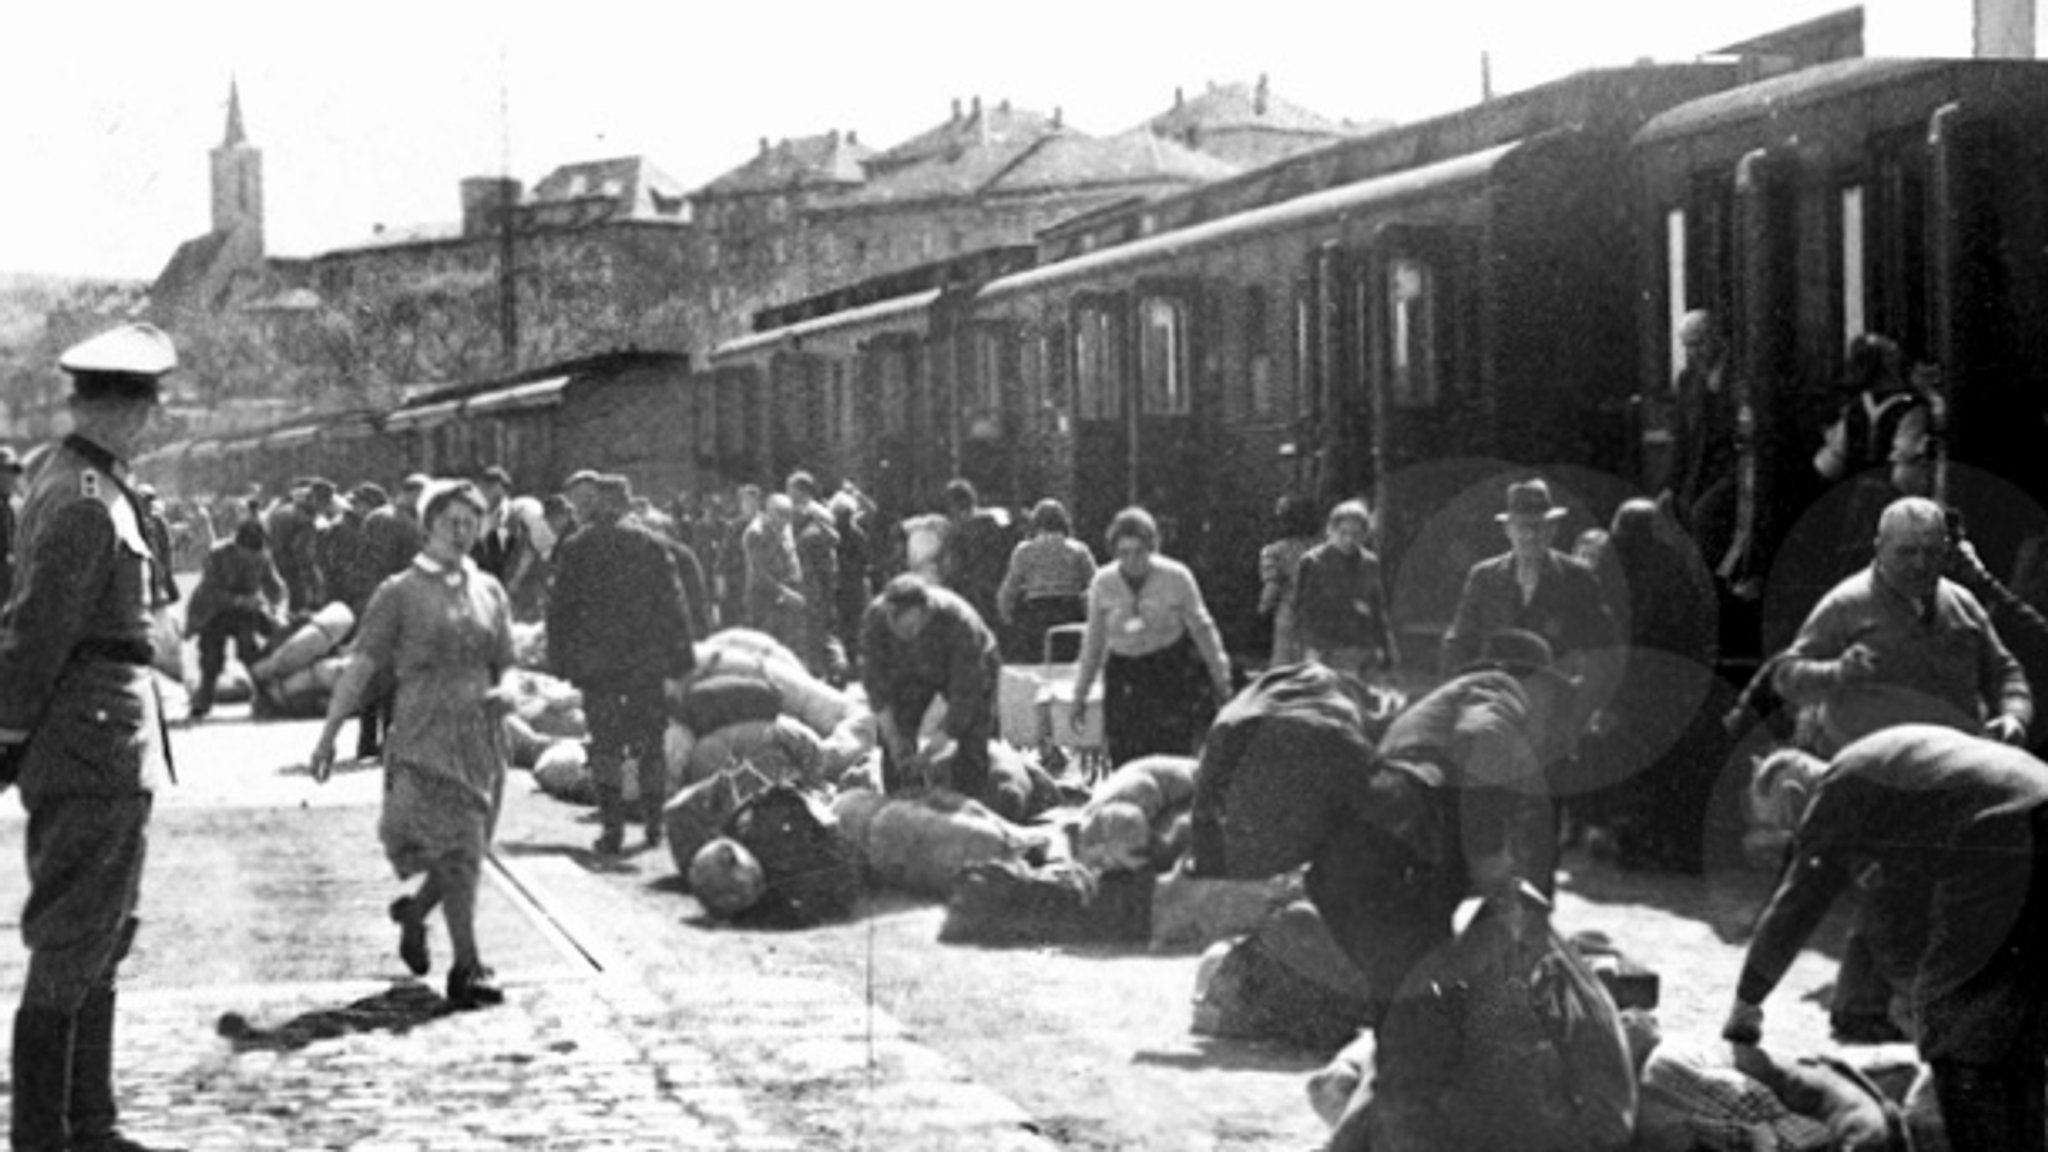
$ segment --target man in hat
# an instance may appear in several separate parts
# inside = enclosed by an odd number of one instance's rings
[[[119,1134],[112,1077],[116,973],[134,938],[137,896],[154,791],[169,780],[169,751],[153,674],[150,617],[153,571],[169,563],[150,549],[127,464],[157,408],[159,378],[176,366],[175,350],[167,335],[147,324],[130,324],[90,339],[63,353],[58,365],[72,376],[72,432],[53,448],[30,481],[20,520],[18,588],[0,622],[0,779],[18,781],[28,817],[29,898],[20,923],[30,959],[13,1031],[11,1136],[14,1149],[95,1150],[140,1148]]]
[[[693,638],[682,587],[667,547],[627,517],[632,493],[624,476],[606,475],[597,480],[600,497],[593,509],[593,520],[557,548],[555,581],[548,604],[546,626],[549,656],[555,671],[582,691],[591,734],[589,763],[597,794],[602,831],[594,849],[608,856],[622,851],[625,815],[622,772],[625,759],[637,761],[642,816],[649,846],[660,843],[666,791],[664,679],[685,675],[694,665]]]
[[[16,539],[16,514],[15,501],[16,489],[24,470],[20,458],[12,447],[0,445],[0,607],[11,598],[14,576],[14,547]]]
[[[1543,637],[1557,661],[1569,664],[1576,655],[1613,647],[1618,642],[1616,625],[1593,570],[1583,562],[1551,547],[1557,523],[1567,510],[1553,501],[1548,484],[1539,477],[1509,484],[1505,510],[1494,517],[1508,536],[1510,551],[1475,564],[1468,573],[1454,619],[1444,637],[1442,663],[1446,676],[1477,660],[1484,638],[1502,629],[1521,629]]]

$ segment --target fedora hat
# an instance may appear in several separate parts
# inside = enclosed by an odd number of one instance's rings
[[[1553,501],[1547,482],[1539,477],[1510,484],[1506,491],[1506,506],[1504,511],[1496,514],[1495,519],[1504,523],[1512,519],[1537,519],[1549,521],[1566,516],[1566,509]]]

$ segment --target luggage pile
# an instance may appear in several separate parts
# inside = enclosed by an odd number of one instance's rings
[[[252,710],[256,716],[307,718],[324,716],[328,701],[349,660],[340,647],[354,629],[355,617],[347,605],[336,601],[299,622],[297,627],[284,630],[263,656],[248,667],[252,693]]]

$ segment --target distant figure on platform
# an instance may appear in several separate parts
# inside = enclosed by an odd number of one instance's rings
[[[1257,558],[1261,587],[1258,610],[1272,619],[1272,642],[1269,664],[1275,667],[1299,662],[1306,657],[1297,615],[1298,584],[1297,579],[1302,557],[1322,539],[1313,501],[1303,494],[1289,493],[1279,497],[1274,513],[1281,536],[1262,547]]]
[[[786,494],[776,493],[765,499],[761,513],[745,530],[742,539],[746,563],[746,606],[751,626],[772,635],[793,652],[802,653],[808,622],[801,564],[796,551],[793,531],[794,505]]]
[[[910,573],[894,578],[868,609],[863,626],[864,686],[879,724],[885,791],[893,795],[923,783],[918,774],[951,752],[952,789],[978,799],[987,791],[988,745],[996,730],[996,696],[1001,660],[995,637],[964,597]],[[919,747],[919,733],[927,709],[939,697],[946,699],[946,717],[941,735],[932,747]]]
[[[693,639],[682,587],[667,547],[649,531],[627,520],[631,489],[623,476],[600,478],[601,499],[594,511],[595,519],[560,547],[547,621],[549,660],[555,671],[582,691],[591,732],[589,763],[597,794],[602,831],[595,850],[608,856],[621,852],[625,824],[622,766],[629,758],[637,763],[642,818],[649,846],[660,843],[666,788],[664,680],[685,674],[694,666]]]
[[[1070,518],[1062,502],[1049,498],[1039,501],[1030,516],[1031,538],[1017,544],[1011,553],[1008,568],[997,595],[998,608],[1014,639],[1008,658],[1032,663],[1044,659],[1046,631],[1056,626],[1086,621],[1088,589],[1098,568],[1089,546],[1073,538]]]
[[[260,525],[249,519],[236,528],[234,537],[215,546],[208,556],[187,610],[186,631],[198,638],[199,681],[191,699],[189,716],[196,721],[210,714],[230,639],[234,642],[237,657],[246,668],[260,659],[266,641],[278,629],[286,594]]]
[[[1015,536],[1003,511],[981,507],[975,485],[963,478],[955,478],[946,485],[944,500],[948,524],[938,568],[942,582],[968,600],[985,622],[999,620],[996,599]]]
[[[1371,513],[1363,500],[1346,500],[1331,511],[1327,521],[1327,538],[1301,557],[1297,578],[1296,619],[1305,657],[1358,677],[1390,670],[1399,662],[1379,559],[1365,544],[1371,531]]]

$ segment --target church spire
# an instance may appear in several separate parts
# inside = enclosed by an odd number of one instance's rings
[[[235,78],[231,76],[230,95],[228,108],[226,130],[223,147],[234,147],[247,143],[239,99],[238,84]]]

